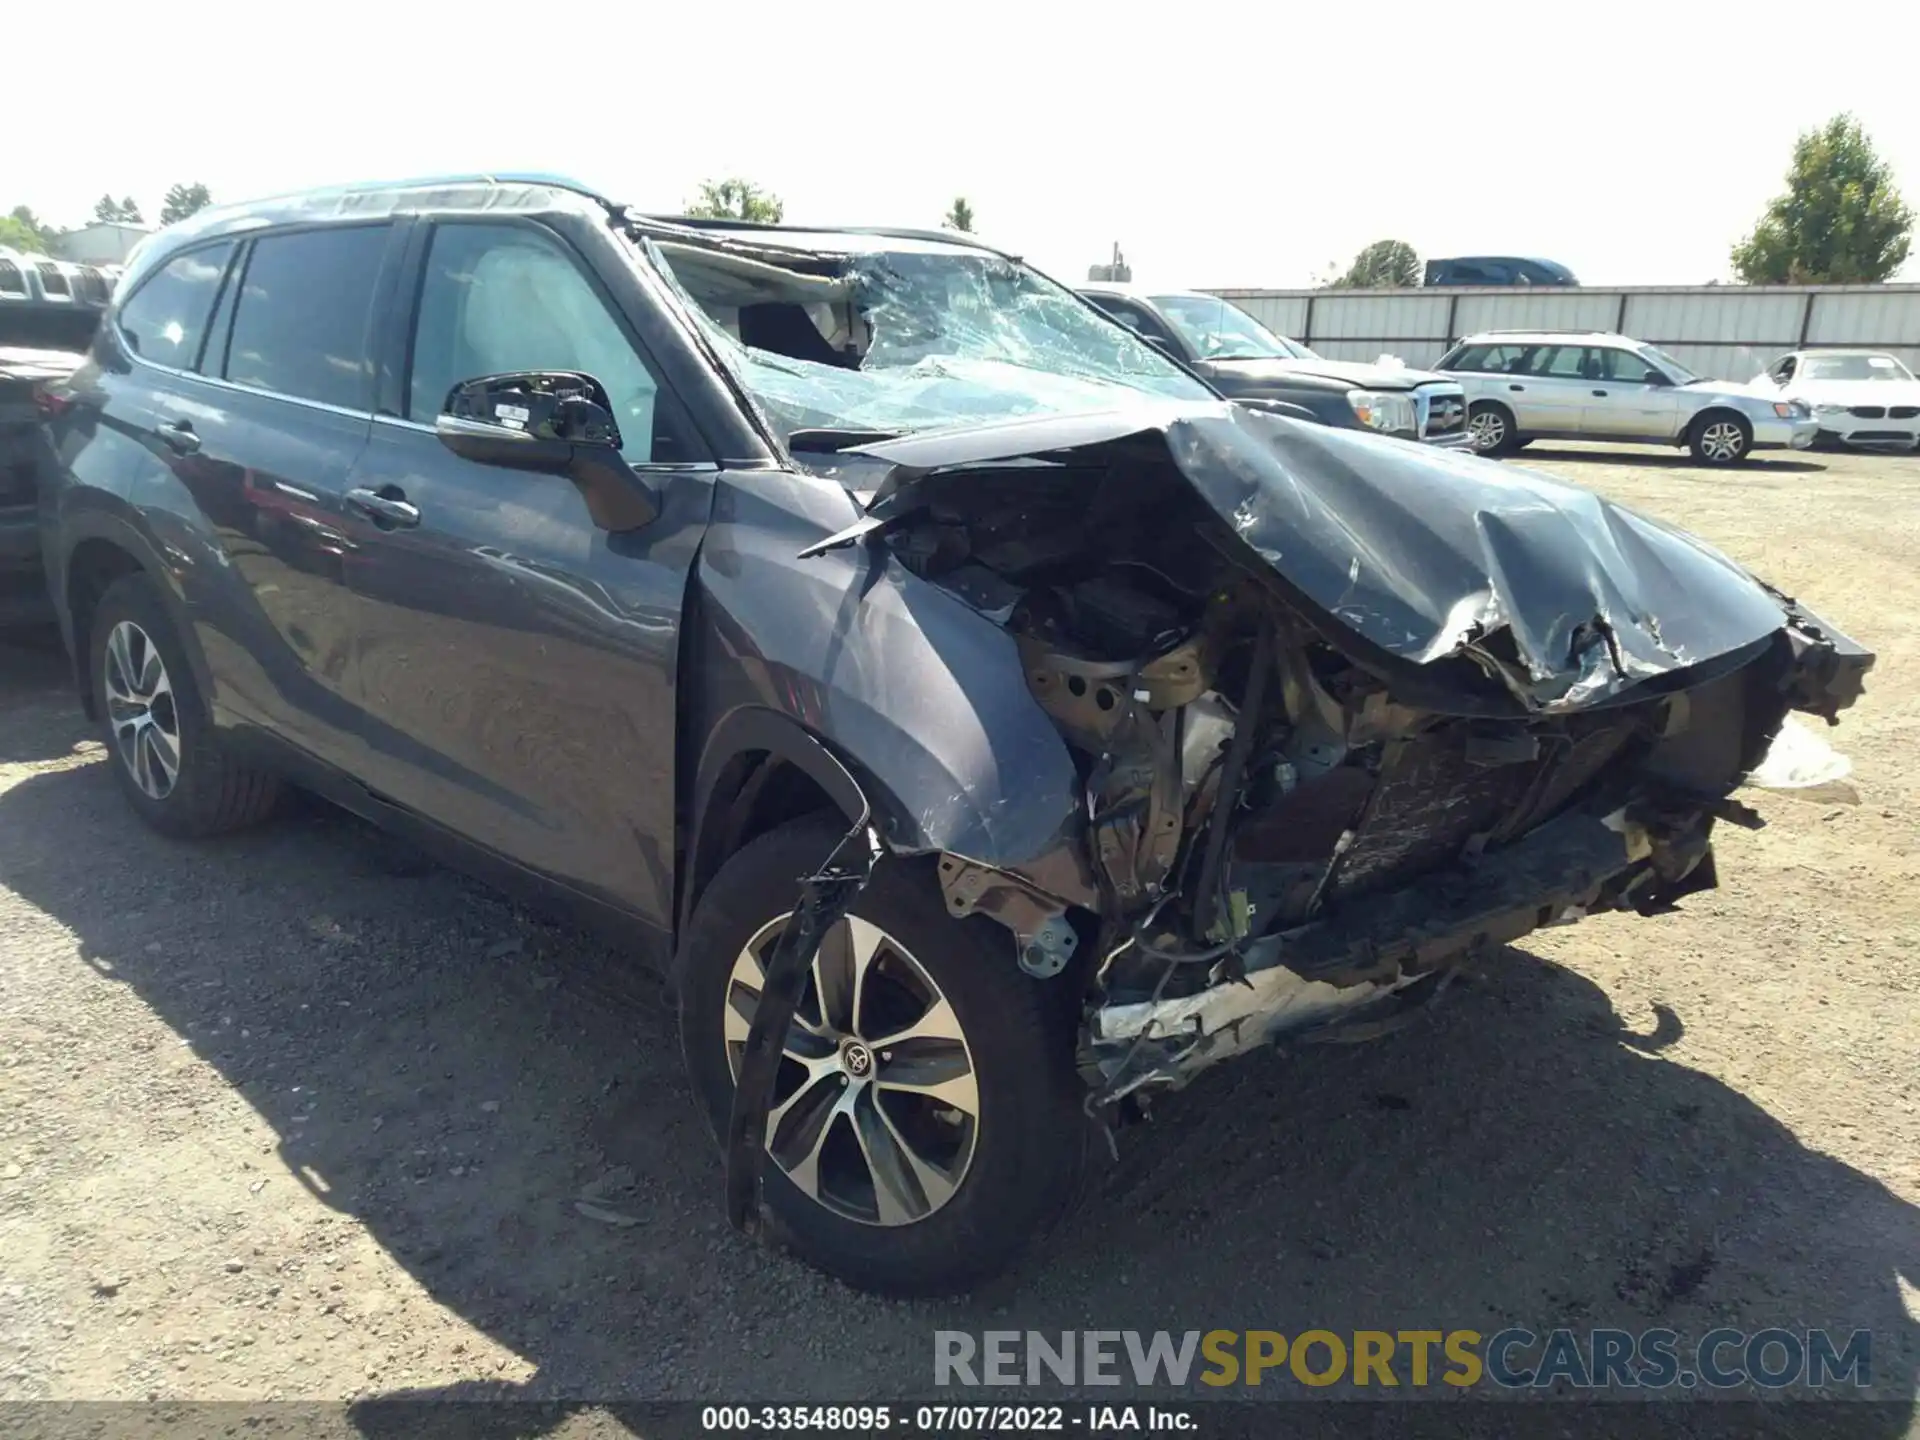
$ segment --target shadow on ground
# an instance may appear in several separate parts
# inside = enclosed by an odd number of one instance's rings
[[[1713,1327],[1872,1330],[1874,1392],[1896,1405],[1819,1407],[1744,1425],[1743,1433],[1817,1433],[1813,1415],[1856,1436],[1905,1434],[1918,1348],[1898,1277],[1920,1280],[1920,1214],[1873,1179],[1807,1146],[1734,1089],[1660,1055],[1686,1024],[1670,1011],[1627,1024],[1583,977],[1520,951],[1497,957],[1420,1028],[1367,1048],[1324,1048],[1225,1068],[1160,1106],[1076,1223],[1016,1275],[965,1301],[895,1304],[856,1294],[744,1243],[723,1225],[718,1159],[683,1086],[669,1014],[657,985],[615,950],[524,914],[327,809],[309,806],[249,837],[191,847],[146,834],[127,815],[103,762],[31,775],[0,795],[0,882],[73,930],[84,962],[132,989],[275,1129],[287,1174],[365,1230],[441,1304],[538,1367],[524,1386],[470,1382],[386,1399],[522,1399],[573,1403],[666,1397],[841,1400],[929,1393],[934,1329],[1351,1329],[1666,1326],[1694,1339]],[[598,1224],[575,1209],[582,1187],[613,1184],[626,1226]],[[409,1434],[408,1408],[373,1402],[354,1411],[367,1434]]]
[[[1549,443],[1537,442],[1506,458],[1525,464],[1538,461],[1595,464],[1643,469],[1689,469],[1716,476],[1801,474],[1822,472],[1829,467],[1816,460],[1789,458],[1793,452],[1759,451],[1737,467],[1712,467],[1701,465],[1685,450],[1602,448],[1550,448]]]
[[[76,741],[90,738],[72,695],[71,671],[58,631],[51,628],[0,629],[0,727],[0,763],[30,763],[68,753]]]

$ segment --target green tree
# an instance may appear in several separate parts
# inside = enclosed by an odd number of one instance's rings
[[[12,215],[0,217],[0,247],[32,253],[44,252],[45,246],[38,232]]]
[[[142,216],[138,204],[130,197],[117,201],[109,194],[105,194],[95,204],[93,217],[96,222],[142,224]]]
[[[1801,133],[1795,144],[1785,193],[1775,198],[1751,232],[1732,248],[1731,258],[1736,277],[1749,284],[1810,283],[1877,283],[1890,277],[1908,257],[1914,217],[1893,183],[1890,167],[1880,159],[1856,118],[1842,113],[1817,129]]]
[[[941,222],[944,227],[965,233],[971,233],[974,229],[974,215],[970,205],[965,197],[957,197]]]
[[[737,219],[759,223],[776,224],[782,220],[784,213],[783,201],[748,180],[734,177],[716,181],[706,181],[701,184],[698,196],[685,209],[691,217]]]
[[[196,182],[190,185],[175,184],[165,194],[160,215],[160,222],[163,226],[176,223],[187,218],[212,203],[210,192],[204,184]]]
[[[1388,239],[1374,242],[1360,251],[1345,274],[1333,282],[1333,288],[1391,288],[1416,286],[1420,281],[1421,269],[1419,258],[1411,246],[1404,241]]]
[[[55,232],[43,224],[28,206],[16,206],[6,217],[0,217],[0,245],[24,251],[38,253],[50,253]]]

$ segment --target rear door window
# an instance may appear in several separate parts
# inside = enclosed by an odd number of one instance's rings
[[[70,289],[67,277],[54,264],[42,263],[36,266],[40,276],[43,290],[48,297],[57,297],[70,298]]]
[[[1530,347],[1515,345],[1473,345],[1465,348],[1446,368],[1453,370],[1500,374],[1525,372]]]
[[[235,245],[229,241],[178,254],[149,277],[123,304],[116,320],[121,334],[135,354],[153,363],[180,369],[193,369],[198,359],[212,306]]]
[[[0,259],[0,293],[22,295],[26,293],[25,278],[18,265],[9,260]]]
[[[370,311],[390,228],[384,224],[321,229],[264,236],[254,241],[237,299],[223,374],[234,383],[355,411],[371,411],[372,368],[368,342]]]
[[[1546,378],[1583,379],[1586,347],[1558,345],[1541,347],[1534,358],[1530,373]]]

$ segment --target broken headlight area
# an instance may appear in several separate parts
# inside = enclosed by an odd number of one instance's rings
[[[1180,1085],[1211,1063],[1287,1035],[1377,1033],[1408,1006],[1438,994],[1461,962],[1548,925],[1611,909],[1653,914],[1716,882],[1711,841],[1716,822],[1758,823],[1731,795],[1761,764],[1795,699],[1801,656],[1785,630],[1576,708],[1516,705],[1510,681],[1464,653],[1422,666],[1419,685],[1356,638],[1348,644],[1165,465],[1059,455],[1046,464],[965,467],[898,486],[876,535],[906,567],[974,607],[1013,634],[1027,689],[1071,746],[1083,782],[1083,864],[1077,889],[946,855],[940,877],[953,914],[988,913],[1012,930],[1023,969],[1084,993],[1080,1067],[1097,1100],[1114,1100],[1150,1085]],[[1508,637],[1481,633],[1466,648],[1498,656]],[[1566,664],[1594,674],[1575,634]]]

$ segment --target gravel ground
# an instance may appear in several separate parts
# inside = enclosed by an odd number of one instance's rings
[[[1212,1073],[1131,1134],[1084,1217],[1016,1275],[960,1303],[891,1304],[850,1292],[731,1234],[721,1217],[719,1164],[683,1083],[661,988],[620,953],[532,915],[315,802],[251,836],[200,846],[167,842],[135,824],[65,686],[63,657],[44,647],[0,648],[0,1399],[337,1399],[405,1396],[862,1398],[926,1391],[935,1328],[1351,1328],[1666,1325],[1694,1337],[1715,1325],[1872,1328],[1876,1391],[1907,1402],[1920,1366],[1920,848],[1920,458],[1764,459],[1735,474],[1706,473],[1666,454],[1560,448],[1525,459],[1695,529],[1852,631],[1881,655],[1869,696],[1835,736],[1858,766],[1857,807],[1761,797],[1764,831],[1722,830],[1722,888],[1657,921],[1609,917],[1538,937],[1492,961],[1422,1026],[1374,1045],[1261,1057]],[[1867,1433],[1907,1432],[1906,1405]]]

